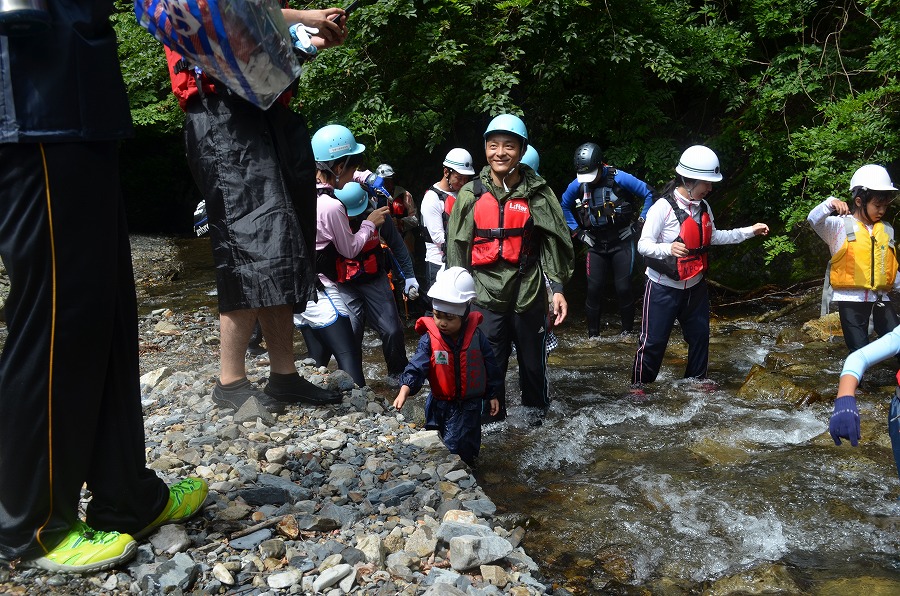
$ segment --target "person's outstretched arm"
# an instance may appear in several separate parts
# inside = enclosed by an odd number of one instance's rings
[[[845,361],[839,382],[834,408],[829,423],[829,431],[836,445],[841,445],[841,438],[849,440],[852,446],[857,446],[860,438],[860,425],[859,414],[855,398],[855,393],[865,371],[871,366],[900,353],[900,330],[895,329],[869,344],[851,353]]]

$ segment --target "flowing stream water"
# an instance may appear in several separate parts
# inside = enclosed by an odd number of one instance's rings
[[[599,341],[589,342],[585,334],[582,303],[576,289],[570,297],[570,320],[556,331],[561,343],[548,360],[553,403],[542,427],[528,427],[519,406],[514,358],[508,379],[510,417],[486,428],[477,476],[503,514],[518,515],[527,525],[526,548],[549,578],[580,594],[723,594],[727,593],[900,594],[899,484],[885,428],[895,363],[877,366],[860,399],[864,438],[859,447],[835,446],[827,433],[827,422],[846,348],[841,341],[806,343],[787,341],[804,322],[818,316],[817,306],[765,324],[755,322],[757,315],[780,305],[759,302],[735,306],[713,306],[710,372],[715,387],[681,379],[687,350],[676,326],[660,376],[643,397],[630,395],[628,385],[636,338],[620,338],[611,331]],[[180,239],[184,271],[179,280],[143,301],[141,308],[214,306],[212,270],[207,243]],[[394,392],[381,384],[385,367],[376,335],[366,332],[365,371],[376,390],[391,400]],[[779,369],[784,385],[753,393],[740,390],[750,372]],[[786,388],[791,382],[813,397],[798,406]],[[415,336],[410,324],[408,350],[414,350]]]

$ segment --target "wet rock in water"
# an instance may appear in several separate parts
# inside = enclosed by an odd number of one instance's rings
[[[764,594],[798,594],[803,592],[790,575],[786,567],[776,564],[767,564],[723,578],[716,581],[704,592],[704,596],[721,596],[737,594],[747,595]],[[842,594],[852,594],[873,593],[850,590]]]
[[[805,336],[807,341],[821,341],[828,342],[835,338],[842,338],[843,336],[839,315],[836,311],[825,316],[808,321],[802,325],[801,331]]]
[[[731,465],[745,463],[752,460],[754,456],[752,452],[743,447],[730,444],[719,441],[716,437],[702,437],[704,438],[690,444],[688,448],[691,452],[705,459],[713,464],[720,465]],[[729,440],[728,436],[722,439]]]
[[[779,332],[779,333],[776,339],[776,345],[781,346],[792,344],[801,344],[809,340],[809,336],[800,329],[795,327],[789,327]]]
[[[886,596],[900,594],[900,580],[892,578],[862,576],[862,577],[834,579],[822,582],[819,586],[816,593],[821,596],[841,596],[851,594],[863,594],[867,596]]]
[[[737,395],[745,399],[754,400],[760,399],[781,402],[797,408],[824,401],[822,396],[817,392],[803,388],[797,385],[787,377],[755,364],[748,374],[741,388],[737,391]]]
[[[634,566],[629,557],[626,548],[622,546],[610,546],[602,549],[596,553],[596,557],[605,573],[614,580],[620,583],[625,583],[629,581],[633,578],[635,573]]]

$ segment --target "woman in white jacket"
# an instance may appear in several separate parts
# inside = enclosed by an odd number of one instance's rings
[[[768,234],[768,226],[763,223],[732,230],[716,230],[709,204],[704,199],[712,191],[712,183],[722,180],[717,155],[704,145],[694,145],[683,152],[675,169],[677,176],[663,188],[661,196],[650,208],[638,243],[638,250],[647,260],[647,282],[644,295],[641,328],[632,374],[632,384],[637,387],[656,380],[674,323],[678,319],[688,348],[688,359],[684,378],[702,378],[707,377],[709,336],[709,301],[705,274],[708,268],[707,253],[710,245],[739,243],[754,236]]]

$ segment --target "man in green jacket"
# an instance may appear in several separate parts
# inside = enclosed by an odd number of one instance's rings
[[[462,266],[471,271],[475,281],[477,297],[473,308],[484,315],[482,327],[489,339],[505,378],[512,346],[516,346],[522,402],[528,409],[528,421],[538,425],[550,403],[546,373],[546,338],[551,326],[561,324],[567,315],[567,303],[563,294],[563,285],[572,277],[574,252],[559,201],[545,181],[528,166],[520,163],[527,145],[527,130],[522,120],[513,115],[503,114],[493,119],[484,133],[487,164],[478,177],[460,190],[449,219],[447,243],[447,267]],[[483,422],[502,420],[506,415],[505,385],[499,396],[500,412],[494,417],[483,416]],[[552,295],[548,303],[548,286]]]

